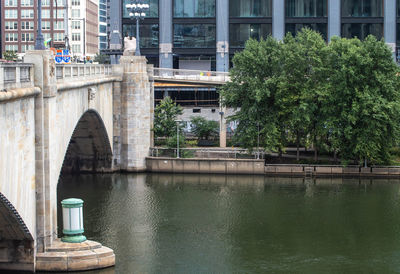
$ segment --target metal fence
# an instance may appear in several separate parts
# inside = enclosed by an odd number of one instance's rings
[[[201,81],[210,82],[223,83],[230,80],[229,73],[225,72],[195,70],[175,69],[163,68],[154,68],[154,80],[175,80],[190,81],[194,81],[203,82]]]

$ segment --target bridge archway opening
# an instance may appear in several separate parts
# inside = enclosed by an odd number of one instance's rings
[[[15,208],[7,198],[0,192],[0,269],[9,270],[33,271],[34,267],[34,241],[32,235],[21,217]]]
[[[77,124],[71,137],[63,163],[61,171],[61,174],[97,173],[98,172],[110,172],[112,168],[112,152],[106,129],[100,116],[95,110],[89,110],[82,115]]]

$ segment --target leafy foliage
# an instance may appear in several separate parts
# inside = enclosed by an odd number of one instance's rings
[[[94,62],[98,62],[100,64],[110,64],[111,60],[110,62],[110,57],[109,55],[101,54],[97,53],[94,58]]]
[[[219,129],[219,125],[217,121],[206,120],[205,118],[197,116],[198,117],[191,117],[191,121],[193,128],[192,130],[196,137],[200,139],[204,139],[208,140],[210,136],[214,136],[218,134]]]
[[[175,104],[169,96],[168,96],[162,100],[159,105],[155,108],[154,117],[154,131],[155,137],[165,137],[170,138],[168,137],[176,136],[177,126],[177,122],[176,124],[177,117],[183,113],[182,107]]]
[[[399,87],[399,70],[392,58],[392,54],[383,41],[378,41],[374,36],[368,36],[363,42],[357,39],[335,38],[327,45],[320,34],[309,29],[303,29],[295,38],[289,33],[282,42],[270,37],[262,41],[249,40],[242,52],[235,54],[233,60],[234,66],[230,73],[231,81],[224,86],[221,91],[222,100],[225,105],[235,108],[237,112],[229,119],[238,121],[239,125],[234,137],[243,146],[250,149],[256,146],[258,133],[260,137],[260,145],[266,150],[281,151],[294,138],[298,148],[301,142],[312,142],[315,149],[315,161],[319,150],[338,153],[343,160],[353,160],[361,163],[365,159],[373,163],[387,163],[390,159],[390,151],[393,146],[398,144],[400,108]]]
[[[7,51],[3,52],[3,58],[8,61],[17,61],[18,57],[17,53],[14,51]]]

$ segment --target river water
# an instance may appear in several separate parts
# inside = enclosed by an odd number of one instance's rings
[[[301,178],[272,178],[260,176],[173,175],[165,174],[114,174],[110,175],[95,175],[63,176],[58,187],[58,200],[72,197],[84,199],[84,214],[85,236],[113,249],[116,255],[116,267],[87,273],[270,273],[377,273],[400,272],[400,180],[319,179],[315,181],[306,181]],[[61,215],[58,223],[61,231]]]

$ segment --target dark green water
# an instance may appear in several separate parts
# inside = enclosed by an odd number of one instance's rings
[[[83,198],[84,204],[85,236],[114,249],[116,256],[116,267],[94,273],[272,273],[381,273],[400,272],[400,180],[321,179],[314,182],[306,182],[302,179],[237,176],[181,175],[83,175],[76,177],[64,177],[59,184],[58,195],[59,201],[70,197]],[[58,224],[61,228],[61,217]]]

